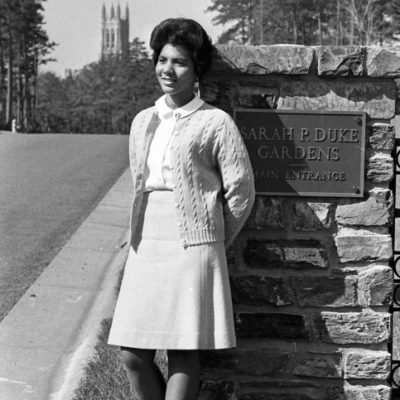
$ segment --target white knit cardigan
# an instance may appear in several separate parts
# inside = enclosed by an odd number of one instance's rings
[[[251,210],[255,195],[253,174],[247,151],[240,134],[232,118],[223,111],[205,103],[192,114],[177,119],[171,141],[171,152],[173,187],[180,236],[184,247],[225,240],[226,248],[231,244],[243,226]],[[131,214],[131,232],[133,233],[139,219],[144,189],[144,170],[151,140],[160,121],[154,106],[140,112],[132,122],[129,144],[130,165],[133,181],[133,202]]]

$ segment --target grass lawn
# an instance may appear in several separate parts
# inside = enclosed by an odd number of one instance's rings
[[[82,381],[79,388],[74,395],[73,400],[136,400],[137,398],[131,393],[128,379],[124,368],[122,362],[119,357],[119,348],[107,345],[107,339],[111,324],[111,319],[103,320],[98,342],[95,348],[95,352],[94,356],[86,368],[86,372],[85,377]],[[167,373],[167,366],[165,352],[159,351],[156,355],[156,361],[165,378]]]

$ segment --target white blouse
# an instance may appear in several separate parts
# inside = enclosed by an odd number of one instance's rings
[[[173,186],[171,170],[170,143],[176,120],[177,119],[189,115],[194,112],[203,105],[204,101],[195,96],[191,101],[183,106],[176,109],[171,109],[166,103],[166,96],[164,95],[155,102],[156,110],[161,121],[155,132],[152,142],[151,142],[144,175],[145,183],[145,191],[160,190],[172,190]]]

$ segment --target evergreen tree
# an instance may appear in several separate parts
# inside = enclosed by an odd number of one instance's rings
[[[37,73],[39,64],[47,62],[46,56],[54,45],[49,39],[43,28],[43,13],[42,0],[0,0],[0,101],[2,105],[2,113],[0,123],[9,127],[13,118],[17,118],[19,125],[28,130],[33,129],[35,120],[36,86]]]
[[[63,131],[67,131],[68,129],[66,122],[68,118],[68,99],[66,93],[65,82],[51,71],[39,74],[38,79],[38,88],[37,99],[38,103],[37,116],[37,122],[41,132],[52,132],[56,129]]]

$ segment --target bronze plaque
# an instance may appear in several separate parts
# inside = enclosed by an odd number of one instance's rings
[[[345,197],[362,197],[364,193],[364,171],[366,116],[364,112],[334,112],[300,111],[284,111],[257,109],[235,109],[234,117],[248,150],[254,171],[256,189],[257,193],[262,194],[285,196],[322,196]]]

